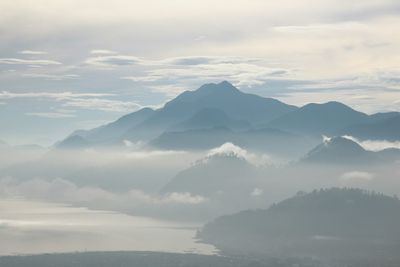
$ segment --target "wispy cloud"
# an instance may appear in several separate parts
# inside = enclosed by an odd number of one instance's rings
[[[141,105],[134,102],[114,100],[97,98],[73,98],[63,104],[64,107],[73,107],[82,109],[93,110],[109,111],[116,112],[131,112],[141,108]]]
[[[364,180],[369,181],[373,179],[374,178],[374,174],[369,172],[361,171],[350,171],[352,172],[347,172],[342,174],[340,177],[340,179],[344,181],[355,180]]]
[[[100,55],[102,56],[97,56],[89,58],[85,61],[86,64],[97,67],[104,67],[109,68],[119,66],[126,66],[140,64],[142,61],[137,57],[125,55]]]
[[[188,56],[186,57],[180,57],[168,58],[160,60],[142,60],[141,63],[147,66],[150,70],[146,70],[144,75],[125,76],[121,78],[136,82],[147,83],[153,83],[172,84],[176,86],[182,86],[193,83],[203,83],[218,80],[228,80],[239,86],[251,86],[264,84],[269,79],[283,77],[289,74],[290,70],[276,67],[265,66],[266,62],[260,59],[253,58],[226,56]]]
[[[22,75],[23,77],[36,78],[41,78],[51,80],[57,80],[57,81],[61,80],[72,79],[76,79],[80,77],[79,75],[75,74],[50,74],[32,73],[27,73]]]
[[[113,55],[118,53],[116,52],[111,50],[101,49],[93,49],[95,50],[91,50],[90,53],[93,54],[108,55]]]
[[[206,161],[210,158],[212,157],[219,156],[235,157],[241,159],[243,159],[255,165],[264,165],[268,163],[271,163],[270,158],[269,156],[265,154],[259,155],[254,154],[240,147],[233,144],[233,143],[228,142],[218,147],[214,148],[210,150],[209,151],[204,160]]]
[[[23,182],[16,182],[6,178],[0,179],[0,196],[7,197],[23,196],[30,199],[58,201],[69,203],[84,204],[93,206],[97,206],[95,202],[99,202],[107,203],[115,209],[118,209],[120,205],[127,206],[122,203],[133,203],[132,207],[137,206],[146,205],[163,207],[169,205],[197,205],[208,201],[208,199],[199,195],[194,195],[186,192],[182,193],[174,192],[164,195],[155,195],[144,192],[140,190],[132,189],[125,193],[118,194],[93,186],[88,186],[80,187],[69,181],[59,178],[48,181],[41,179],[33,179]]]
[[[20,54],[31,55],[40,55],[47,54],[47,52],[43,51],[27,50],[23,50],[19,52]]]
[[[61,65],[62,63],[52,60],[34,59],[30,59],[12,58],[0,58],[0,64],[20,65]]]
[[[75,115],[70,113],[52,112],[26,112],[28,113],[24,113],[29,116],[33,116],[47,118],[52,118],[56,119],[61,118],[68,118],[75,117]]]
[[[7,91],[1,91],[0,94],[0,99],[26,98],[49,98],[58,100],[62,100],[74,98],[89,97],[100,97],[113,96],[113,94],[103,93],[84,93],[62,92],[58,93],[46,92],[27,92],[15,93]]]
[[[117,112],[125,112],[134,111],[142,106],[134,102],[109,99],[104,97],[111,97],[115,96],[114,94],[94,93],[84,93],[62,92],[58,93],[44,92],[33,92],[17,93],[13,93],[6,91],[2,91],[0,94],[0,99],[9,99],[28,98],[51,99],[58,102],[62,102],[62,107],[72,107],[81,109],[92,110],[108,111]],[[54,116],[58,116],[58,114],[50,113],[47,112],[43,113],[31,113],[27,115],[40,115],[49,117]],[[68,115],[64,115],[66,116],[71,117]]]
[[[395,141],[393,142],[385,140],[360,140],[354,137],[345,135],[343,137],[353,141],[357,143],[365,149],[367,150],[374,151],[380,151],[385,149],[394,148],[400,149],[400,141]]]

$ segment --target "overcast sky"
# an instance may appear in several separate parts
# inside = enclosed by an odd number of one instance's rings
[[[14,144],[25,143],[51,144],[77,128],[91,128],[144,106],[159,106],[184,90],[193,90],[206,82],[230,81],[243,91],[276,98],[289,103],[299,105],[310,102],[341,101],[365,112],[400,110],[400,0],[230,0],[149,0],[145,1],[55,0],[2,0],[0,6],[0,139]]]

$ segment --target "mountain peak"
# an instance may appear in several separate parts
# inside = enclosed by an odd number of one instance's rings
[[[217,91],[232,92],[240,92],[237,88],[227,81],[223,81],[219,83],[210,83],[202,85],[200,88],[195,91],[196,92],[203,92],[212,93]]]
[[[304,105],[301,109],[309,110],[314,109],[319,109],[317,110],[324,109],[334,109],[338,111],[337,109],[349,111],[355,111],[352,108],[340,102],[336,101],[328,101],[330,102],[320,103],[311,103]]]
[[[325,138],[324,142],[309,152],[303,160],[308,162],[331,163],[370,163],[377,159],[371,152],[367,151],[363,148],[357,143],[347,138],[341,137],[335,137],[331,138]]]

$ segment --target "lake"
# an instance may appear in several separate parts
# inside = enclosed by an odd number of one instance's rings
[[[159,220],[145,217],[131,216],[114,212],[90,210],[82,207],[74,207],[62,204],[31,201],[20,199],[0,199],[0,255],[29,254],[83,251],[147,251],[170,252],[190,252],[202,254],[215,254],[215,248],[209,245],[196,243],[194,238],[196,231],[200,226],[192,224]]]

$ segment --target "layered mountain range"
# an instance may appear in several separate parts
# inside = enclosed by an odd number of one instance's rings
[[[301,107],[286,104],[280,101],[242,92],[229,83],[225,81],[217,84],[206,84],[193,91],[185,91],[159,109],[144,108],[126,115],[111,123],[89,130],[78,130],[62,141],[57,144],[57,148],[72,148],[94,146],[116,146],[121,145],[126,141],[143,143],[148,147],[164,149],[182,149],[186,150],[207,149],[231,142],[243,147],[278,154],[298,156],[309,150],[319,143],[322,135],[335,136],[350,135],[361,140],[400,140],[400,113],[396,112],[381,113],[369,115],[355,110],[339,102],[330,102],[319,104],[312,103]]]

